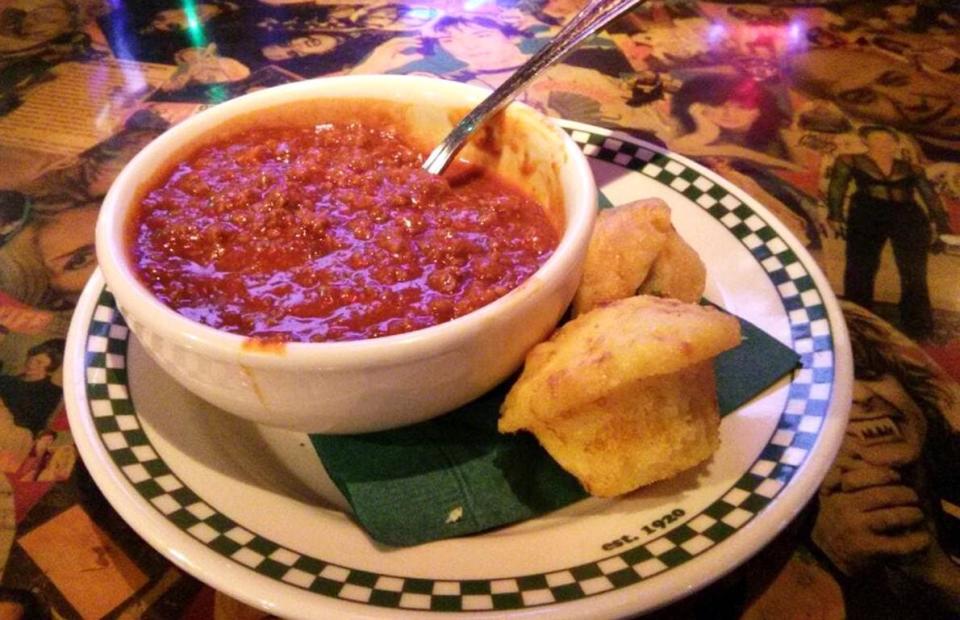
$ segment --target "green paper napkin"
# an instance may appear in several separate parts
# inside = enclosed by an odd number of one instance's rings
[[[524,520],[563,507],[588,496],[575,478],[560,468],[529,432],[503,436],[496,431],[499,409],[513,378],[482,397],[440,418],[395,430],[347,436],[311,435],[312,443],[332,479],[350,503],[356,519],[376,541],[393,546],[408,546],[445,538],[466,535]],[[741,318],[742,344],[716,358],[717,387],[721,416],[730,413],[795,368],[799,360],[793,351]]]

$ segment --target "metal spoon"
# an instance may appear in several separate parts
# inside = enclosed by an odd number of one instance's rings
[[[446,137],[431,153],[423,164],[423,168],[434,175],[442,173],[476,129],[504,107],[534,78],[547,68],[562,59],[579,44],[618,16],[638,4],[642,0],[591,0],[550,42],[540,49],[505,81],[457,124]]]

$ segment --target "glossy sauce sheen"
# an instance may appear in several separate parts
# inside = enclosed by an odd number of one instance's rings
[[[440,178],[420,170],[422,156],[392,130],[352,123],[299,128],[264,128],[247,130],[204,146],[181,163],[144,198],[131,224],[132,254],[139,276],[158,298],[184,316],[225,331],[270,341],[333,341],[363,339],[412,331],[456,318],[497,299],[531,276],[554,250],[559,238],[539,205],[488,172],[461,164]]]

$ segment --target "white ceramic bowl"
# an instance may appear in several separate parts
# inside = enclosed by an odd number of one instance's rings
[[[226,102],[183,121],[152,142],[125,167],[105,198],[96,228],[97,256],[103,275],[133,333],[162,368],[192,392],[227,411],[256,422],[305,432],[350,433],[392,428],[428,419],[472,400],[495,386],[520,366],[527,351],[551,332],[574,295],[596,211],[596,189],[589,165],[577,146],[545,117],[530,108],[516,103],[487,127],[479,148],[470,146],[462,153],[467,159],[496,170],[542,203],[562,234],[557,250],[532,277],[498,300],[452,321],[409,333],[359,341],[284,344],[280,347],[254,347],[246,337],[227,333],[187,319],[162,303],[138,280],[130,262],[124,228],[144,188],[159,180],[156,174],[230,123],[234,125],[252,118],[267,123],[317,121],[329,114],[347,115],[359,105],[369,105],[402,125],[427,150],[441,139],[456,120],[488,94],[481,88],[423,77],[374,75],[322,78],[267,89]]]

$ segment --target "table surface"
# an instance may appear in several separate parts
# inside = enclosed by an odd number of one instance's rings
[[[853,411],[842,450],[813,502],[771,545],[722,581],[654,615],[661,617],[955,617],[960,611],[960,363],[960,14],[954,2],[779,1],[760,3],[651,0],[621,17],[528,87],[522,99],[553,116],[624,130],[699,161],[738,185],[777,215],[807,246],[844,302],[858,369]],[[0,429],[0,617],[225,618],[258,618],[266,615],[212,590],[173,566],[132,532],[100,495],[76,454],[61,398],[61,357],[72,308],[94,267],[93,226],[100,202],[124,162],[165,129],[199,110],[252,90],[318,76],[358,73],[416,73],[496,87],[583,4],[582,0],[441,0],[424,2],[260,0],[157,1],[1,0],[0,9]]]

